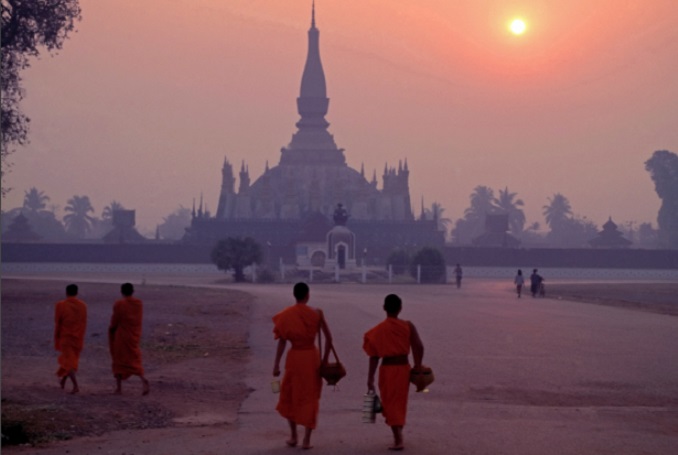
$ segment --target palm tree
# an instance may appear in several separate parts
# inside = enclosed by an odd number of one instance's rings
[[[564,222],[572,216],[572,210],[570,204],[567,198],[560,193],[556,193],[552,198],[549,198],[549,204],[543,207],[543,214],[545,217],[546,222],[552,230],[563,225]]]
[[[45,210],[47,206],[47,202],[51,199],[42,191],[40,191],[35,187],[31,187],[25,194],[23,205],[23,207],[29,210],[34,213],[37,213]]]
[[[526,220],[524,212],[520,207],[524,206],[524,202],[520,199],[514,200],[518,193],[511,193],[506,186],[504,190],[499,190],[499,197],[494,200],[497,207],[508,214],[511,232],[515,235],[519,235],[523,230]]]
[[[471,204],[470,207],[465,210],[465,218],[469,219],[471,218],[484,219],[487,214],[494,213],[496,212],[496,207],[494,203],[495,199],[493,190],[487,186],[479,185],[474,190],[470,197]]]
[[[64,210],[69,213],[65,215],[63,219],[66,227],[67,232],[79,238],[84,238],[91,230],[95,219],[89,215],[89,212],[94,212],[94,208],[92,206],[88,196],[75,196],[68,200]]]
[[[435,220],[437,221],[438,230],[447,232],[448,226],[452,223],[451,219],[443,217],[445,209],[440,203],[434,202],[430,209],[424,209],[426,219]]]
[[[123,206],[120,202],[113,200],[109,205],[104,208],[101,215],[101,219],[106,222],[112,222],[113,212],[119,210],[124,210]]]

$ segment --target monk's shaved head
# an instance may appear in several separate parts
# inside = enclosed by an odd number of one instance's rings
[[[69,284],[66,288],[66,295],[69,296],[77,296],[78,294],[78,286],[75,284]]]
[[[122,295],[127,297],[132,296],[134,292],[134,288],[132,284],[130,283],[125,283],[121,285],[121,293]]]
[[[398,315],[402,308],[402,301],[398,295],[394,294],[388,294],[385,298],[383,307],[387,314],[392,315]]]
[[[296,283],[293,289],[293,294],[297,302],[303,301],[308,296],[309,292],[309,287],[306,283],[302,282]]]

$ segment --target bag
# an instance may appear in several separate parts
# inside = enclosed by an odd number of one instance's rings
[[[383,408],[382,403],[378,395],[376,394],[375,393],[373,404],[373,413],[381,413],[383,412]]]
[[[421,392],[425,390],[430,384],[434,382],[434,375],[432,369],[423,365],[419,368],[412,368],[410,372],[410,382],[416,386],[417,392]]]
[[[326,381],[327,385],[335,385],[346,375],[346,371],[344,367],[339,361],[332,363],[328,363],[320,366],[320,376]],[[334,352],[334,349],[331,350]],[[336,352],[335,355],[336,358]]]
[[[346,371],[343,365],[339,360],[333,345],[331,345],[331,351],[335,358],[336,362],[322,363],[322,354],[323,356],[322,344],[321,329],[318,332],[319,351],[321,358],[321,363],[319,371],[321,377],[326,381],[327,385],[335,386],[346,374]],[[325,324],[324,319],[321,324]]]

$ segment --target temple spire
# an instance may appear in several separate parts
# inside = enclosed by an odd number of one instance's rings
[[[296,124],[297,130],[288,146],[282,149],[281,164],[308,163],[335,165],[346,165],[343,150],[338,148],[332,136],[327,130],[329,124],[325,118],[329,105],[329,98],[327,97],[326,82],[320,56],[319,43],[319,31],[316,27],[315,14],[315,2],[312,6],[311,25],[308,31],[308,48],[306,60],[302,75],[299,96],[297,100],[297,108],[300,118]]]

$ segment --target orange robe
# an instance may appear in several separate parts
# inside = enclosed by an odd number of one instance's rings
[[[296,304],[285,309],[273,317],[275,339],[283,339],[291,342],[291,348],[287,353],[277,410],[283,417],[311,429],[316,428],[321,392],[321,379],[319,374],[320,356],[315,340],[320,326],[320,316],[317,310],[309,307],[305,304]]]
[[[383,414],[388,425],[393,426],[405,426],[408,399],[410,367],[408,363],[400,365],[386,365],[382,363],[379,368],[379,374],[378,385],[383,408]],[[406,321],[390,317],[365,333],[363,348],[369,357],[384,357],[407,356],[410,351],[410,324]]]
[[[143,306],[142,301],[134,297],[126,297],[115,302],[109,329],[109,347],[112,359],[112,370],[115,377],[119,375],[125,380],[132,375],[144,375],[140,345],[142,329]]]
[[[69,372],[78,370],[79,360],[80,354],[83,348],[87,319],[87,307],[85,303],[76,297],[69,297],[57,303],[55,309],[55,328],[54,337],[55,349],[61,352],[58,358],[59,368],[56,374],[60,377],[66,376]]]

